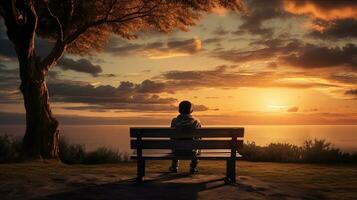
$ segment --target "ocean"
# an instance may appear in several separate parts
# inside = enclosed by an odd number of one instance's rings
[[[305,140],[310,139],[325,139],[326,141],[331,143],[336,147],[346,152],[357,152],[357,125],[246,125],[248,126],[240,125],[228,127],[245,127],[245,132],[244,141],[253,141],[260,145],[265,145],[274,142],[278,142],[289,143],[297,145],[302,145]],[[107,147],[117,151],[130,153],[129,144],[129,126],[125,125],[62,125],[60,128],[61,136],[64,136],[69,143],[84,145],[87,150],[93,150],[99,147]],[[6,134],[12,137],[20,138],[24,135],[25,126],[19,125],[0,125],[0,135]]]

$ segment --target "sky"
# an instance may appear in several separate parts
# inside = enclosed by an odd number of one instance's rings
[[[357,124],[357,1],[332,0],[328,1],[296,0],[245,0],[246,11],[237,14],[223,9],[205,15],[187,33],[178,30],[168,34],[153,32],[137,33],[138,39],[128,40],[112,35],[102,52],[84,56],[80,56],[67,53],[48,74],[48,83],[53,112],[63,124],[169,124],[171,118],[176,116],[178,103],[183,100],[190,100],[194,105],[194,115],[200,119],[203,124],[216,125],[261,124]],[[8,40],[3,22],[0,23],[0,124],[24,124],[24,111],[22,97],[19,91],[18,63],[12,45]],[[50,47],[49,42],[38,37],[36,47],[39,55],[45,55]]]

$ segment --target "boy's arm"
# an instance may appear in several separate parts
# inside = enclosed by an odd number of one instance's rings
[[[201,128],[201,124],[199,120],[197,118],[195,121],[195,127],[197,128]]]

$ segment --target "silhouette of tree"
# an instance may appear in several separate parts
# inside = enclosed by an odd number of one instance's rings
[[[26,114],[26,131],[23,141],[24,152],[31,158],[58,158],[59,146],[59,139],[58,122],[53,115],[49,103],[49,95],[46,80],[48,72],[62,56],[66,52],[83,55],[94,51],[100,51],[108,39],[110,35],[114,34],[127,39],[135,39],[138,32],[155,30],[166,33],[177,29],[185,31],[190,26],[194,25],[204,13],[212,12],[215,8],[223,8],[237,12],[243,10],[243,5],[239,0],[121,0],[0,0],[0,13],[5,23],[9,40],[13,43],[19,62],[21,84],[20,89],[23,95]],[[46,38],[54,44],[49,54],[41,58],[36,54],[35,41],[36,37]]]

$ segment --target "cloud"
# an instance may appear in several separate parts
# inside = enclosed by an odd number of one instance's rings
[[[285,56],[280,56],[280,60],[289,65],[297,67],[308,68],[320,68],[341,66],[345,66],[350,67],[355,70],[357,67],[357,46],[354,44],[348,44],[341,48],[339,47],[331,48],[323,46],[317,46],[313,44],[307,44],[301,48],[295,53],[290,54]]]
[[[49,86],[51,97],[55,102],[74,103],[81,103],[87,105],[75,106],[64,106],[65,109],[76,110],[88,110],[98,112],[104,112],[113,110],[116,111],[129,111],[152,112],[177,112],[177,99],[170,97],[161,97],[157,94],[167,92],[165,84],[149,80],[145,80],[141,83],[137,84],[127,81],[121,82],[117,88],[109,85],[94,86],[84,82],[80,82],[62,81],[64,80],[49,84]],[[210,109],[203,105],[195,105],[195,111],[205,111]]]
[[[290,108],[286,111],[289,112],[298,112],[299,110],[299,108],[295,106]]]
[[[210,37],[212,38],[208,38],[202,41],[203,44],[210,44],[219,43],[225,39],[218,37]]]
[[[302,68],[316,68],[339,67],[348,67],[354,70],[357,68],[357,45],[350,43],[342,47],[335,47],[321,46],[314,44],[305,44],[301,41],[296,39],[269,39],[267,40],[259,40],[251,43],[251,47],[255,48],[252,50],[242,50],[238,49],[218,50],[210,52],[211,56],[236,63],[253,62],[273,62],[280,65],[285,65]]]
[[[222,36],[225,35],[229,34],[230,32],[221,26],[217,27],[212,33],[214,35]]]
[[[147,57],[151,59],[158,59],[175,57],[182,56],[187,56],[195,54],[201,51],[202,47],[201,40],[197,38],[193,39],[178,39],[170,40],[165,43],[161,42],[155,42],[144,44],[134,44],[126,42],[125,41],[118,44],[120,42],[114,42],[110,44],[105,50],[107,52],[118,56],[137,55],[141,55]]]
[[[356,98],[357,100],[357,89],[350,89],[352,90],[347,90],[345,93],[345,95],[352,96]]]
[[[327,78],[331,80],[336,81],[341,83],[350,84],[357,84],[357,72],[342,72],[338,73],[334,73],[330,74]]]
[[[12,43],[6,38],[0,38],[0,60],[3,59],[5,60],[14,59],[16,58],[16,54]]]
[[[236,67],[227,66],[223,65],[211,70],[198,70],[178,71],[176,70],[163,73],[159,78],[165,84],[168,91],[189,90],[195,88],[217,88],[226,89],[231,88],[254,87],[258,88],[271,87],[294,88],[330,87],[338,87],[338,85],[331,84],[323,80],[314,78],[308,74],[296,72],[287,72],[267,71],[258,71],[258,72],[235,69]]]
[[[59,60],[57,64],[62,70],[70,70],[78,72],[86,73],[91,75],[94,77],[98,76],[98,74],[102,72],[102,68],[100,65],[96,65],[90,62],[89,60],[85,59],[81,58],[83,59],[76,60],[69,58],[63,58]]]
[[[259,40],[250,44],[255,48],[251,50],[231,49],[225,50],[227,49],[212,51],[210,54],[211,56],[225,60],[233,62],[240,63],[254,61],[262,61],[260,60],[269,61],[275,61],[279,56],[292,53],[301,48],[303,45],[301,41],[292,39],[291,40],[273,39],[269,39],[267,40]]]
[[[313,18],[319,18],[317,19],[327,20],[346,19],[351,18],[357,20],[357,1],[333,0],[326,1],[304,0],[284,0],[284,6],[285,11],[295,14],[300,15],[308,15]]]
[[[15,51],[14,46],[10,40],[9,40],[7,35],[5,26],[1,20],[0,22],[0,61],[2,60],[9,61],[13,61],[17,60],[17,56]],[[47,39],[36,38],[35,41],[35,45],[36,55],[38,56],[42,56],[47,55],[53,45],[53,41],[45,40]]]
[[[308,35],[318,39],[324,39],[333,40],[342,39],[357,38],[356,26],[357,24],[357,2],[355,1],[334,0],[324,1],[302,0],[285,0],[283,8],[286,11],[291,13],[295,15],[306,15],[310,17],[310,21],[307,23],[307,27],[311,29],[311,31]]]
[[[20,83],[19,78],[19,73],[17,69],[12,69],[3,64],[0,63],[0,103],[17,103],[21,100],[21,96],[18,88],[19,88]]]
[[[344,19],[342,20],[337,20],[331,23],[322,22],[318,20],[314,22],[313,26],[317,26],[317,28],[312,30],[308,35],[314,37],[312,38],[321,39],[337,40],[340,39],[350,39],[357,38],[357,20],[353,19]]]
[[[264,22],[268,20],[277,19],[284,19],[290,15],[281,9],[282,5],[281,0],[274,0],[264,1],[256,0],[252,0],[247,2],[248,14],[242,16],[241,18],[243,22],[238,28],[238,30],[233,32],[233,34],[240,35],[246,33],[254,35],[258,35],[266,37],[271,37],[274,33],[274,28],[264,26]]]

